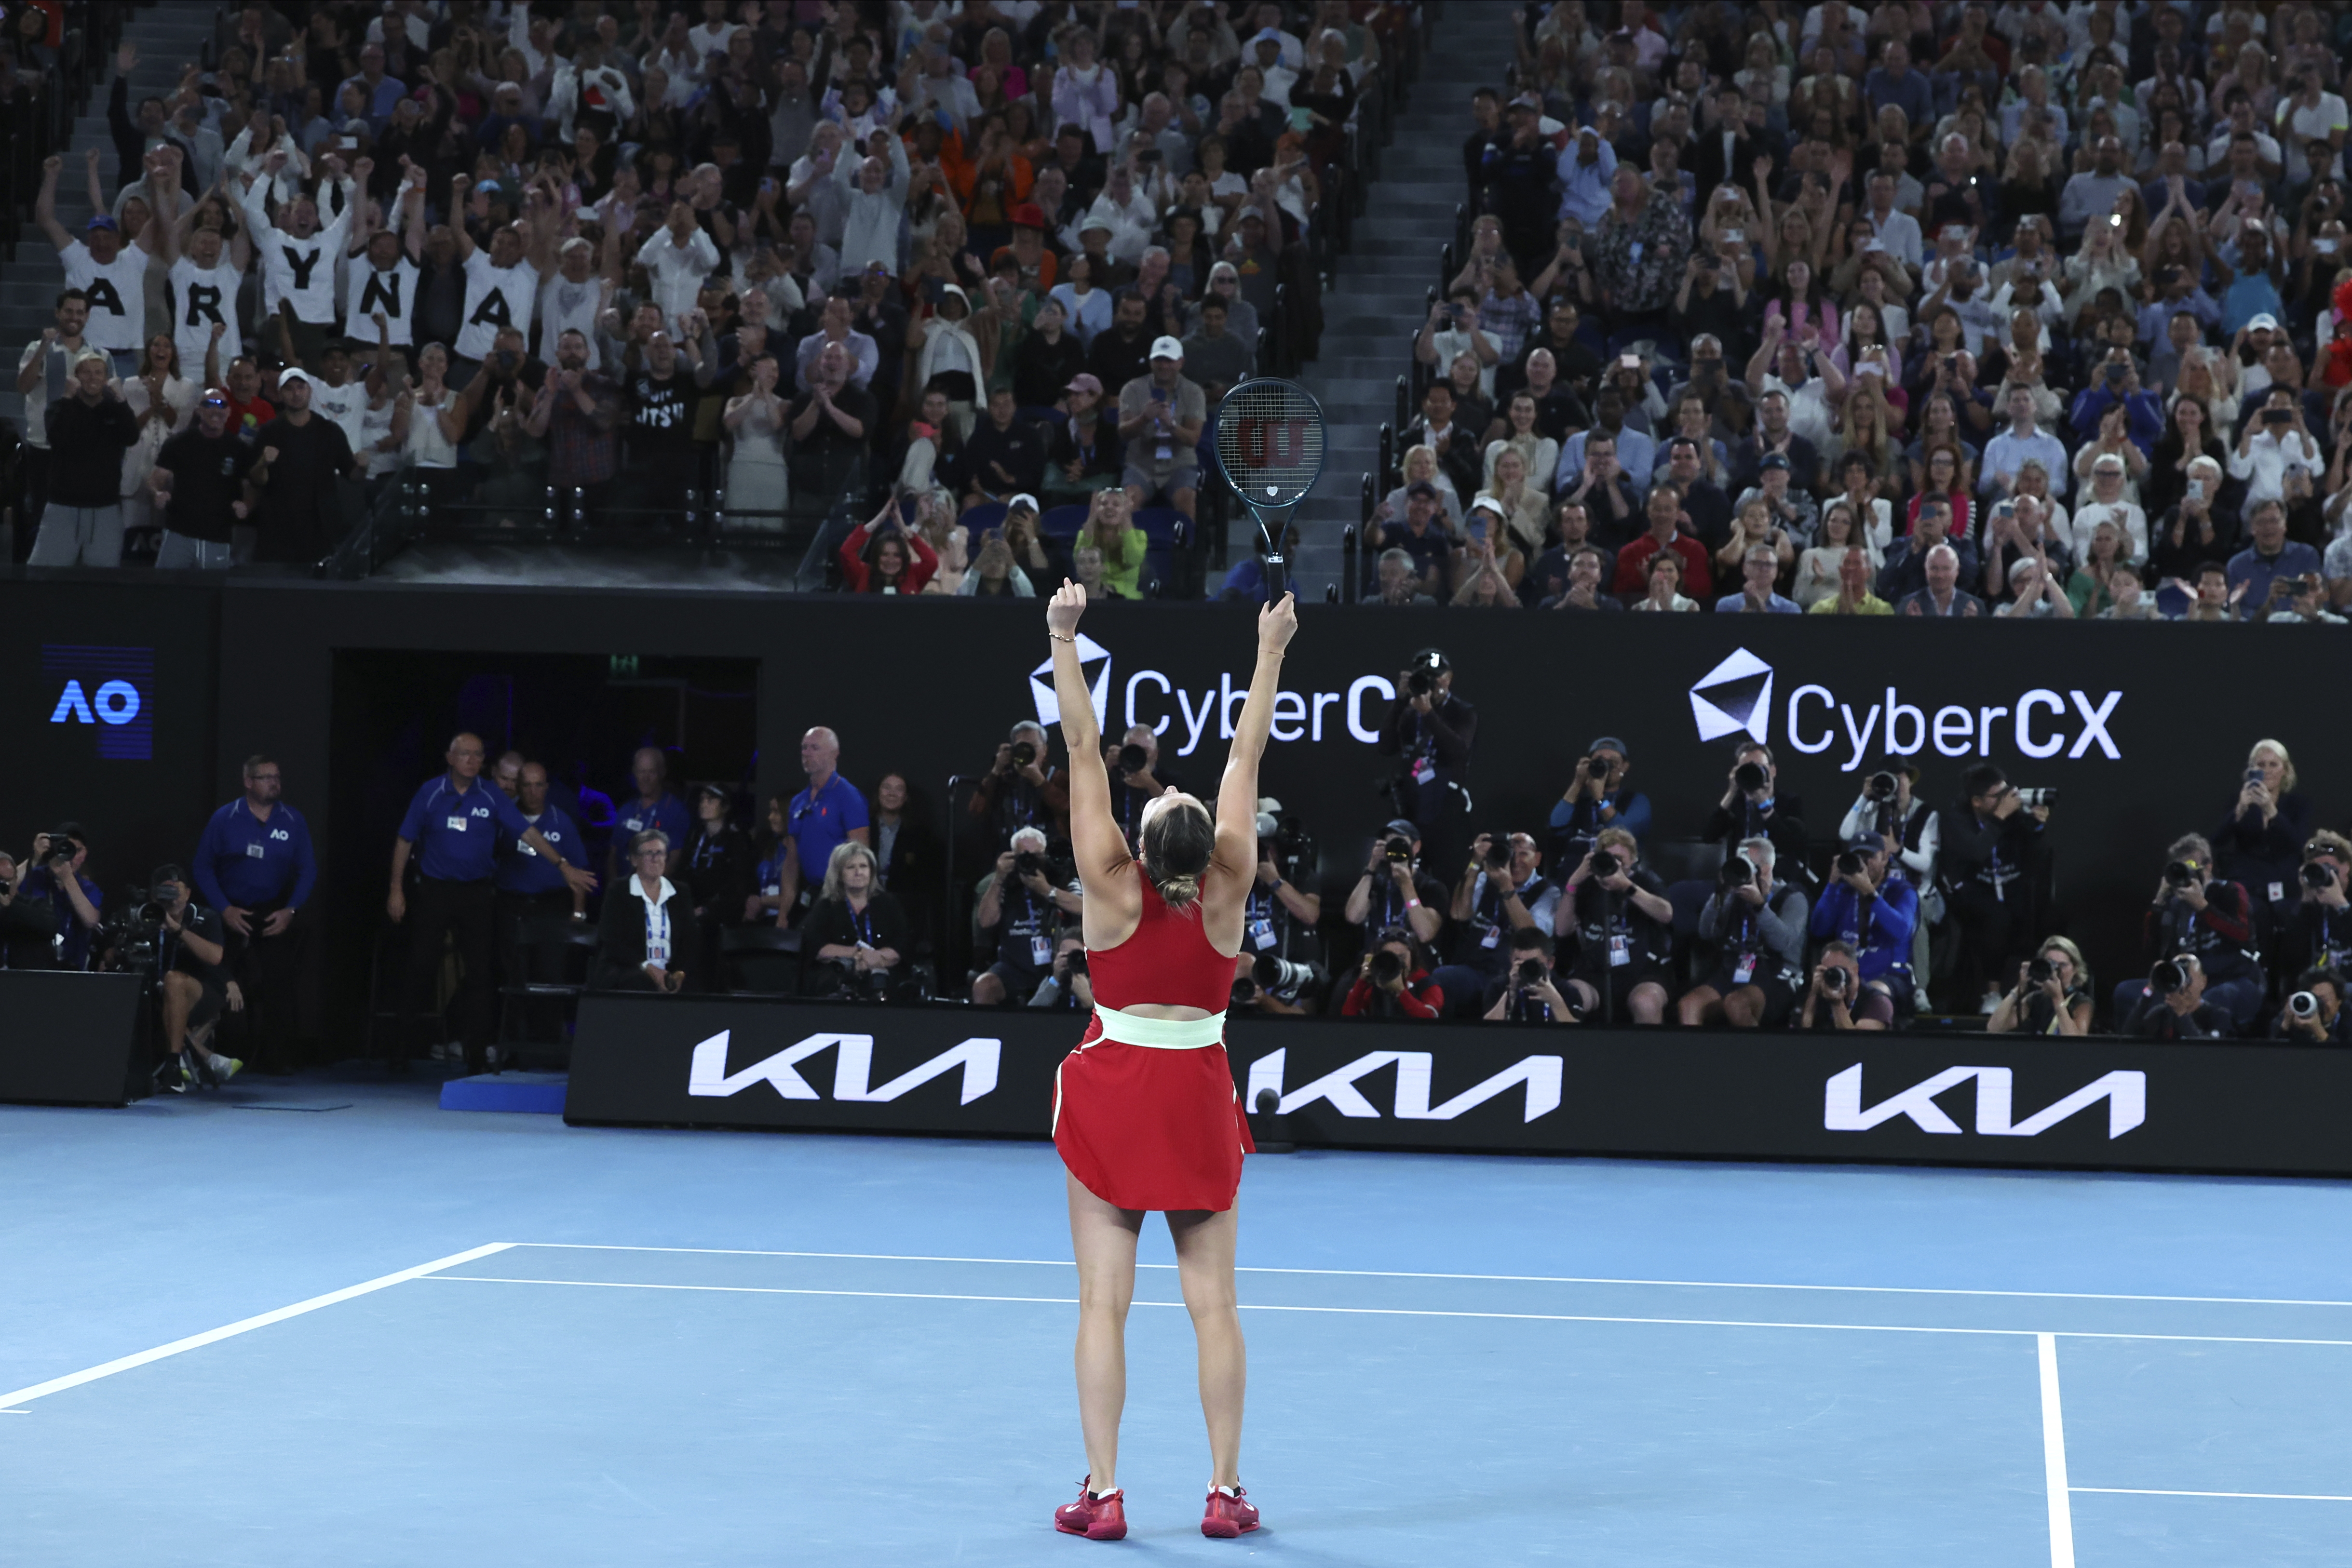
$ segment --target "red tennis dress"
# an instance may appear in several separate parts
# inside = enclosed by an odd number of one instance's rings
[[[1097,1012],[1078,1046],[1056,1070],[1054,1139],[1068,1170],[1091,1192],[1118,1207],[1140,1210],[1218,1210],[1232,1208],[1251,1138],[1221,1039],[1189,1046],[1143,1045],[1105,1036],[1105,1019]],[[1236,959],[1216,952],[1205,935],[1199,904],[1171,911],[1149,878],[1139,873],[1143,905],[1136,931],[1117,947],[1088,952],[1088,968],[1098,1008],[1119,1009],[1139,1004],[1190,1006],[1215,1016],[1195,1032],[1212,1033],[1229,1005]],[[1157,1033],[1181,1033],[1188,1026],[1162,1024]]]

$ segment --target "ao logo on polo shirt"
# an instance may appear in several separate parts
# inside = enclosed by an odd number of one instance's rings
[[[154,675],[154,653],[152,648],[60,644],[43,644],[43,695],[49,704],[48,723],[88,727],[94,732],[98,758],[115,760],[152,760],[153,735],[152,692]]]

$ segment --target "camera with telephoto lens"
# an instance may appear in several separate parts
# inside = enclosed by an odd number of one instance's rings
[[[1043,873],[1045,865],[1045,857],[1037,852],[1017,852],[1014,857],[1014,866],[1017,874],[1024,877]]]
[[[1280,875],[1294,883],[1311,876],[1319,860],[1318,841],[1280,802],[1270,798],[1262,798],[1255,822],[1262,857],[1271,859]]]
[[[1735,784],[1742,794],[1752,794],[1766,788],[1768,778],[1763,766],[1752,761],[1739,763],[1735,774]]]
[[[2055,806],[2059,793],[2055,787],[2036,787],[2032,788],[2018,788],[2013,790],[2021,807],[2030,810]]]
[[[1842,852],[1834,859],[1834,873],[1841,877],[1859,875],[1864,873],[1865,867],[1863,855],[1857,852],[1850,850]]]
[[[1895,773],[1885,770],[1872,773],[1865,781],[1865,796],[1874,801],[1891,800],[1896,793],[1897,782]]]
[[[2189,982],[2188,967],[2177,959],[2165,959],[2155,965],[2151,970],[2149,983],[2153,989],[2161,996],[2172,996],[2188,988]]]
[[[2045,958],[2038,956],[2028,962],[2026,972],[2029,983],[2037,986],[2047,984],[2055,977],[2055,972],[2052,964]]]
[[[1725,892],[1750,885],[1756,881],[1756,868],[1745,850],[1739,850],[1726,859],[1719,871],[1719,884]]]
[[[1253,962],[1251,978],[1260,990],[1294,1006],[1301,990],[1317,978],[1313,966],[1269,954],[1259,954]]]
[[[1386,859],[1392,863],[1402,864],[1412,860],[1412,841],[1402,835],[1391,835],[1383,841],[1383,852]]]
[[[1621,858],[1615,852],[1606,849],[1596,849],[1591,856],[1591,869],[1594,879],[1605,879],[1618,874],[1624,867]]]
[[[1129,743],[1121,745],[1118,753],[1118,764],[1123,773],[1132,775],[1145,771],[1149,764],[1149,756],[1144,747],[1138,744]]]
[[[1508,869],[1512,859],[1512,850],[1508,833],[1497,832],[1489,835],[1489,841],[1484,855],[1484,863],[1490,872],[1500,872]]]
[[[1538,958],[1523,959],[1517,966],[1514,974],[1514,984],[1522,990],[1533,991],[1549,982],[1549,971]]]
[[[1847,988],[1849,971],[1841,965],[1824,965],[1822,971],[1822,986],[1824,993],[1832,996],[1842,996]]]
[[[1370,974],[1376,985],[1384,988],[1400,980],[1404,973],[1403,960],[1394,952],[1384,946],[1373,953],[1370,967]]]
[[[48,840],[50,848],[46,863],[49,869],[61,874],[68,872],[76,852],[71,828],[58,828],[50,831],[46,836]]]
[[[2334,868],[2324,861],[2315,860],[2305,863],[2301,869],[2300,879],[2304,886],[2315,891],[2334,885],[2336,880]]]
[[[2287,1009],[2290,1014],[2297,1019],[2309,1020],[2316,1019],[2320,1012],[2320,1000],[2313,991],[2302,990],[2291,995],[2287,1002]]]
[[[1026,768],[1037,760],[1037,748],[1034,743],[1024,740],[1013,743],[1010,754],[1011,761],[1015,768]]]
[[[1407,673],[1406,683],[1408,693],[1414,697],[1428,696],[1434,688],[1432,675],[1425,669],[1416,668]]]
[[[1071,977],[1088,973],[1087,951],[1083,948],[1073,948],[1063,956],[1062,962],[1065,976]]]
[[[2168,862],[2163,873],[2163,880],[2169,887],[2181,888],[2196,885],[2201,881],[2198,868],[2190,862],[2180,859]]]

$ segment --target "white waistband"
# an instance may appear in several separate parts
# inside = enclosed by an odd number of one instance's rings
[[[1226,1013],[1221,1012],[1202,1019],[1177,1020],[1139,1016],[1097,1003],[1095,1013],[1102,1027],[1101,1040],[1155,1049],[1192,1050],[1221,1044]]]

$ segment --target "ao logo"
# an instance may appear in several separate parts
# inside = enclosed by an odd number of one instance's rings
[[[51,678],[48,721],[53,726],[89,726],[96,732],[98,756],[107,759],[144,760],[152,758],[153,708],[146,695],[153,676],[154,656],[152,648],[44,644],[43,673]]]
[[[859,1034],[816,1034],[731,1074],[727,1070],[731,1031],[722,1030],[695,1045],[688,1093],[700,1097],[728,1098],[761,1082],[768,1082],[783,1099],[817,1100],[824,1098],[795,1069],[798,1064],[831,1047],[836,1051],[831,1098],[837,1102],[883,1103],[892,1101],[934,1078],[961,1068],[961,1104],[969,1104],[997,1088],[1002,1042],[994,1038],[971,1038],[881,1085],[869,1087],[874,1036]]]
[[[1431,1106],[1433,1052],[1372,1051],[1285,1093],[1283,1088],[1287,1050],[1277,1050],[1251,1063],[1244,1103],[1255,1109],[1262,1091],[1272,1090],[1278,1097],[1277,1113],[1286,1114],[1318,1100],[1328,1100],[1343,1117],[1377,1119],[1381,1113],[1356,1085],[1358,1080],[1391,1064],[1398,1070],[1393,1112],[1397,1119],[1449,1121],[1519,1084],[1526,1084],[1522,1123],[1531,1123],[1559,1108],[1561,1103],[1564,1057],[1557,1055],[1530,1055],[1435,1106]]]
[[[1857,709],[1823,685],[1807,682],[1790,693],[1783,706],[1781,739],[1792,751],[1811,757],[1839,748],[1841,771],[1854,772],[1870,755],[1915,756],[1932,747],[1940,757],[1990,758],[2006,739],[2024,758],[2084,759],[2094,748],[2109,761],[2122,758],[2108,727],[2124,694],[2111,689],[2096,696],[2082,689],[2032,688],[2000,705],[1924,706],[1904,701],[1897,686],[1886,685],[1880,699]],[[1706,742],[1743,732],[1759,743],[1770,744],[1776,675],[1773,666],[1742,647],[1705,674],[1687,693],[1698,737]],[[2070,737],[2067,727],[2070,708],[2082,725]]]
[[[1949,1068],[1865,1110],[1862,1103],[1863,1064],[1857,1063],[1826,1081],[1823,1126],[1828,1131],[1867,1131],[1897,1116],[1906,1116],[1921,1130],[1931,1134],[1959,1134],[1964,1130],[1936,1103],[1936,1097],[1972,1079],[1977,1082],[1975,1131],[1982,1136],[2033,1137],[2105,1098],[2108,1103],[2108,1137],[2112,1142],[2146,1122],[2146,1073],[2135,1071],[2112,1071],[2021,1122],[2012,1122],[2012,1072],[2009,1068],[1964,1066]]]

